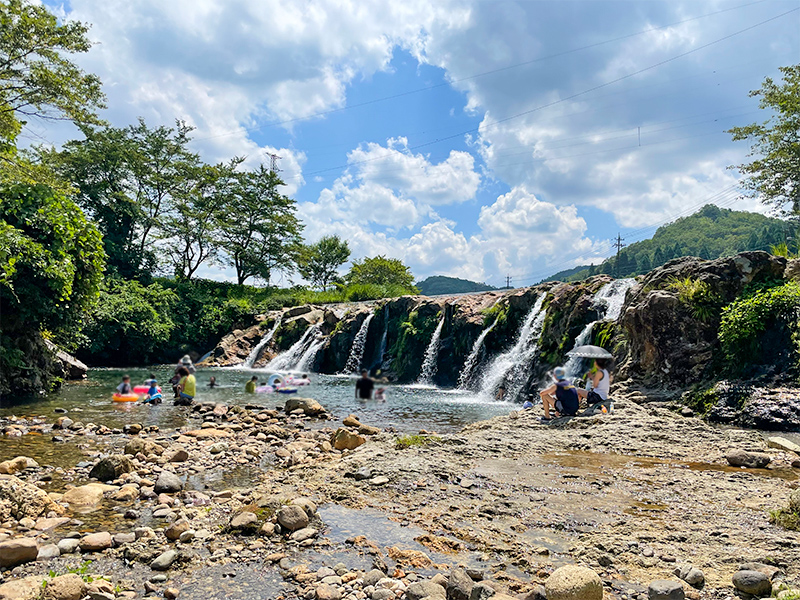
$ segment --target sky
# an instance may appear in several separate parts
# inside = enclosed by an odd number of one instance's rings
[[[296,199],[307,243],[335,233],[348,241],[354,258],[382,255],[403,260],[419,280],[431,275],[449,275],[499,285],[528,286],[562,269],[601,260],[612,253],[617,234],[628,243],[651,237],[657,227],[710,203],[739,210],[766,210],[737,191],[738,171],[727,167],[747,161],[748,143],[732,142],[725,130],[769,117],[748,94],[766,78],[780,79],[778,67],[800,63],[800,0],[662,1],[552,0],[548,1],[460,0],[417,1],[239,0],[75,0],[47,3],[58,16],[91,24],[92,49],[74,61],[102,79],[109,106],[102,116],[116,126],[126,126],[142,116],[150,126],[171,125],[180,118],[196,128],[192,145],[209,163],[244,155],[249,169],[277,154],[286,194]],[[70,126],[33,122],[26,135],[57,145],[80,134]],[[234,273],[206,265],[199,275],[230,280]],[[275,275],[272,284],[287,284],[298,276]]]

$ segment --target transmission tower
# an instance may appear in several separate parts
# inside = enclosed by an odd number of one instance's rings
[[[276,154],[267,153],[271,160],[270,171],[274,173],[277,173],[282,170],[278,166],[278,162],[282,157]]]

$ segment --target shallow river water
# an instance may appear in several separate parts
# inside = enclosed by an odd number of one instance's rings
[[[80,418],[84,423],[93,422],[115,428],[135,421],[147,426],[180,427],[186,424],[188,408],[172,406],[168,381],[174,367],[166,366],[147,369],[91,369],[87,381],[67,384],[59,391],[48,395],[19,401],[13,406],[0,406],[0,416],[32,414],[53,418],[55,408],[65,408],[73,419]],[[365,423],[384,428],[393,427],[399,432],[416,432],[422,429],[444,433],[458,430],[466,424],[507,413],[519,407],[512,403],[491,401],[460,391],[411,386],[393,385],[386,386],[386,401],[361,401],[354,398],[355,377],[311,374],[312,385],[299,388],[298,396],[314,398],[339,420],[352,413]],[[244,385],[254,374],[266,382],[269,372],[234,368],[200,368],[196,374],[198,390],[197,401],[208,401],[236,405],[255,404],[269,408],[282,407],[289,395],[279,394],[245,394]],[[133,385],[139,385],[153,373],[164,388],[165,402],[154,407],[133,403],[113,403],[110,397],[124,374],[129,374]],[[212,389],[206,386],[213,375],[220,386]]]

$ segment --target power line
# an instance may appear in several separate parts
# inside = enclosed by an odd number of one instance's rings
[[[482,125],[437,139],[407,147],[407,150],[415,150],[470,134],[484,132],[488,129],[533,113],[568,101],[631,78],[700,51],[784,17],[789,14],[800,11],[800,6],[712,41],[643,68],[556,100],[496,121],[487,125]],[[312,176],[343,169],[356,165],[384,159],[394,154],[385,154],[374,158],[350,162],[344,165],[326,168],[304,174],[304,176]]]
[[[258,131],[262,129],[308,120],[400,98],[419,93],[436,89],[506,71],[571,54],[664,29],[712,16],[760,4],[767,0],[757,0],[757,1],[696,16],[662,26],[654,27],[599,42],[506,66],[472,75],[429,86],[409,90],[395,94],[381,97],[347,106],[318,112],[308,115],[269,123],[249,128],[242,128],[237,130],[196,139],[205,140],[239,134],[243,131],[247,132]]]

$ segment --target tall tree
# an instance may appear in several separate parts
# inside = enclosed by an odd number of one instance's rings
[[[351,253],[347,242],[338,237],[337,235],[322,237],[317,243],[304,246],[298,266],[301,275],[313,285],[324,290],[337,279],[337,271],[349,258]]]
[[[55,16],[40,4],[21,0],[0,0],[0,149],[8,160],[15,147],[15,141],[28,119],[33,118],[60,120],[71,120],[77,123],[98,123],[96,111],[105,106],[99,79],[95,75],[85,73],[63,55],[87,52],[92,45],[86,36],[89,27],[79,22],[66,22],[59,24]]]
[[[238,283],[243,284],[253,276],[268,282],[273,271],[291,272],[295,269],[302,243],[300,235],[303,227],[296,215],[296,201],[278,192],[278,188],[284,184],[274,172],[261,165],[254,171],[239,173],[234,184],[225,196],[219,219],[216,224],[216,237],[221,251],[218,262],[235,269]]]
[[[755,195],[760,195],[763,202],[785,212],[800,214],[800,64],[779,68],[784,77],[782,82],[776,83],[770,78],[766,78],[761,88],[750,92],[750,97],[760,97],[759,107],[773,113],[766,121],[728,130],[734,140],[750,140],[752,161],[735,167],[746,176],[745,187]]]
[[[393,285],[400,286],[411,290],[415,289],[413,285],[414,278],[408,266],[398,259],[390,259],[381,255],[361,260],[354,260],[350,271],[345,278],[348,284],[360,284]]]
[[[202,165],[187,172],[187,182],[183,189],[174,196],[170,208],[160,220],[159,237],[164,243],[162,252],[167,262],[171,264],[176,277],[190,279],[202,264],[214,258],[217,253],[216,226],[220,218],[220,211],[224,204],[223,199],[229,193],[235,179],[235,169],[242,160],[234,159],[228,164],[221,164],[214,166]]]

